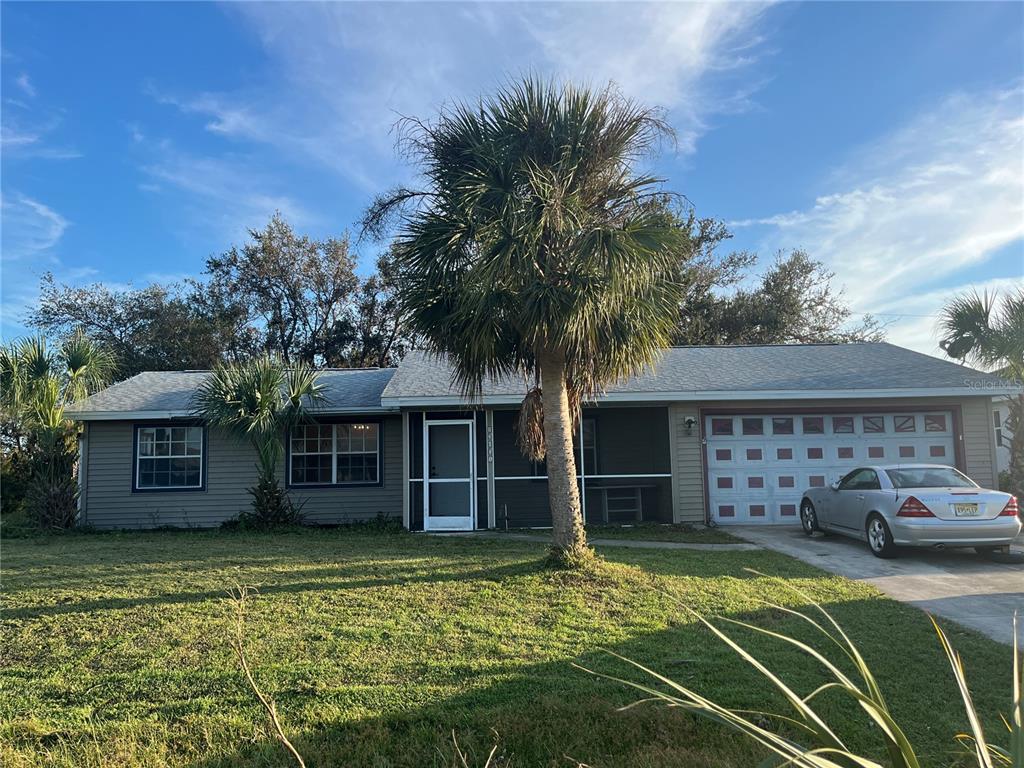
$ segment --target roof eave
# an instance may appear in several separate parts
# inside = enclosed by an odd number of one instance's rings
[[[189,418],[196,418],[195,414],[190,411],[182,410],[146,410],[124,411],[86,411],[78,412],[68,410],[65,415],[70,419],[76,421],[114,421],[137,420],[163,420]],[[375,406],[365,407],[311,409],[309,413],[326,416],[356,414],[380,414],[397,412],[398,407]]]
[[[623,403],[632,402],[692,402],[696,401],[773,400],[875,399],[933,397],[992,397],[1019,393],[1021,389],[1012,387],[947,387],[943,388],[904,388],[857,390],[764,390],[730,391],[711,390],[705,391],[617,392],[606,393],[596,398],[597,402]],[[440,406],[518,405],[525,395],[500,394],[484,396],[470,400],[454,395],[404,397],[400,396],[382,397],[382,405],[394,408],[421,406],[427,407]]]

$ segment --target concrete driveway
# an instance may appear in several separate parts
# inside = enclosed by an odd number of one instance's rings
[[[750,542],[791,556],[836,574],[871,584],[893,598],[976,630],[1000,642],[1009,644],[1012,640],[1012,617],[1015,610],[1024,618],[1024,546],[1015,545],[1010,556],[998,562],[980,557],[971,550],[902,550],[896,559],[884,560],[874,557],[863,542],[837,535],[806,537],[799,527],[781,526],[730,526],[728,531]]]

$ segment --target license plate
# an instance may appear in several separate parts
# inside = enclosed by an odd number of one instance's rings
[[[955,517],[973,517],[979,515],[979,507],[977,503],[957,503],[953,505]]]

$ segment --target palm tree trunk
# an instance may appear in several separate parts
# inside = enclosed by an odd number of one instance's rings
[[[573,445],[573,419],[570,410],[565,375],[564,356],[548,353],[538,359],[541,378],[549,499],[553,530],[553,543],[556,554],[563,562],[571,564],[589,556],[582,517]]]

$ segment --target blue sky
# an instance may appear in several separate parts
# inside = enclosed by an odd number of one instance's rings
[[[1000,288],[1021,284],[1024,266],[1024,3],[587,4],[364,3],[344,4],[284,3],[6,3],[2,4],[2,333],[5,339],[25,331],[20,321],[46,269],[66,281],[140,285],[198,274],[207,256],[225,249],[279,208],[299,229],[318,235],[350,230],[373,194],[410,178],[411,170],[396,156],[391,127],[399,115],[431,116],[444,101],[473,97],[511,75],[533,72],[601,83],[614,79],[628,95],[664,108],[680,139],[656,160],[656,169],[703,214],[732,222],[735,247],[756,250],[767,265],[777,250],[802,246],[832,269],[856,313],[873,312],[889,324],[890,340],[935,353],[934,314],[948,296],[967,287]],[[372,262],[372,248],[363,246],[363,262]]]

